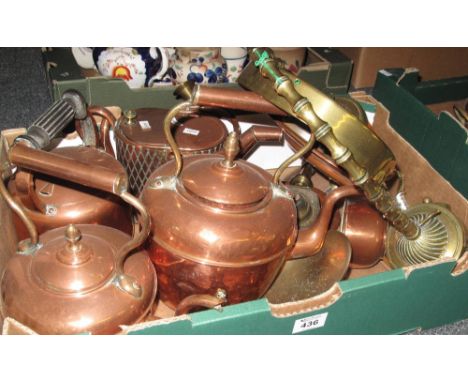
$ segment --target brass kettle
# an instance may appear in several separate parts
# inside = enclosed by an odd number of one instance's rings
[[[240,149],[235,131],[229,135],[224,146],[224,155],[216,154],[199,155],[183,159],[171,133],[171,121],[177,114],[190,112],[190,102],[185,102],[173,108],[165,117],[164,126],[166,137],[173,151],[175,159],[158,168],[149,178],[140,197],[152,219],[152,234],[149,243],[149,252],[158,272],[160,297],[163,302],[178,313],[182,313],[197,305],[210,306],[206,303],[208,295],[212,297],[213,306],[223,303],[233,304],[256,299],[264,295],[287,259],[311,256],[321,250],[332,212],[334,203],[342,197],[357,194],[355,187],[343,187],[334,192],[324,207],[318,219],[311,227],[298,231],[296,207],[292,193],[278,182],[273,182],[270,173],[244,160],[234,160]]]
[[[29,231],[30,237],[19,242],[16,254],[11,257],[7,263],[1,279],[1,290],[0,307],[3,317],[11,317],[41,334],[73,334],[77,333],[112,334],[120,331],[122,325],[128,325],[144,320],[156,296],[157,284],[155,271],[145,251],[138,249],[148,235],[150,222],[148,214],[140,201],[126,191],[126,176],[108,169],[79,162],[66,157],[33,149],[19,143],[9,150],[9,159],[13,164],[39,172],[87,185],[119,196],[139,212],[141,227],[133,238],[119,230],[101,225],[81,224],[72,224],[48,231],[39,236],[32,221],[21,207],[8,192],[4,184],[0,182],[1,194],[13,210],[20,215]]]

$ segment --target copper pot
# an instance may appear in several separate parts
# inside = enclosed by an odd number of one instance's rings
[[[118,159],[124,166],[129,176],[130,188],[136,194],[140,193],[146,181],[152,172],[173,157],[170,147],[164,135],[162,128],[164,118],[167,113],[165,109],[146,108],[126,111],[115,126],[115,135]],[[183,156],[214,153],[221,150],[228,133],[224,123],[218,118],[221,110],[198,110],[189,116],[181,117],[174,121],[174,136]],[[281,141],[282,133],[279,128],[263,127],[258,126],[245,132],[241,139],[242,152],[247,153],[257,141]],[[235,131],[240,132],[238,121],[234,118],[229,118]]]
[[[363,197],[345,199],[342,209],[335,211],[335,224],[332,228],[340,230],[350,241],[352,249],[352,254],[350,268],[366,268],[371,267],[377,263],[385,254],[385,246],[386,234],[388,226],[386,221],[382,217],[380,213],[370,205],[370,203]]]
[[[57,227],[63,226],[70,223],[77,224],[98,224],[113,227],[127,233],[132,233],[132,224],[129,207],[114,195],[98,191],[94,189],[53,177],[34,173],[20,168],[14,177],[9,183],[8,188],[15,199],[23,204],[29,217],[33,220],[40,234]],[[80,162],[103,167],[121,174],[125,174],[124,168],[115,158],[103,151],[92,147],[80,146],[76,147],[56,148],[52,152]],[[19,240],[26,238],[28,234],[26,228],[20,219],[15,215],[14,222]]]
[[[141,228],[133,238],[118,230],[100,225],[80,224],[57,228],[38,236],[33,223],[9,194],[1,181],[0,188],[1,194],[10,206],[21,216],[29,230],[31,237],[20,242],[16,253],[7,263],[1,281],[1,294],[0,305],[3,316],[15,319],[41,334],[70,334],[87,332],[94,334],[110,334],[119,332],[122,325],[130,325],[143,319],[149,311],[156,295],[157,284],[155,271],[145,251],[136,250],[145,240],[149,232],[150,219],[145,209],[138,200],[126,191],[126,177],[120,173],[98,166],[91,166],[54,153],[41,152],[18,144],[11,149],[9,156],[12,163],[35,171],[47,173],[52,176],[63,177],[69,181],[80,182],[103,191],[112,192],[134,207],[140,214]]]
[[[197,305],[197,296],[219,296],[231,304],[259,298],[267,291],[286,259],[312,256],[321,249],[331,216],[334,203],[342,197],[358,193],[354,187],[344,187],[333,193],[314,225],[298,232],[296,209],[292,195],[286,188],[277,182],[272,182],[271,175],[259,167],[242,160],[235,160],[239,147],[235,132],[230,134],[224,146],[224,156],[217,154],[207,154],[184,158],[182,167],[182,157],[170,132],[172,118],[191,106],[187,101],[175,107],[165,116],[164,131],[174,153],[175,159],[158,168],[149,178],[141,195],[152,219],[152,235],[149,245],[150,255],[158,271],[160,287],[160,300],[173,309],[191,299],[191,305]],[[214,303],[223,301],[219,298]]]

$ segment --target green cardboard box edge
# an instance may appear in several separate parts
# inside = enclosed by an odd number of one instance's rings
[[[388,69],[379,71],[372,95],[390,111],[390,125],[421,154],[428,160],[430,164],[466,198],[468,198],[468,178],[465,164],[468,163],[468,131],[464,129],[452,118],[447,113],[442,113],[438,116],[425,106],[427,104],[460,100],[468,97],[468,76],[441,80],[420,82],[418,70],[405,71],[401,69]]]
[[[130,328],[128,334],[291,334],[297,321],[326,312],[327,316],[323,326],[305,330],[300,334],[394,334],[406,332],[418,328],[429,328],[457,321],[468,317],[468,271],[456,277],[450,274],[456,263],[451,261],[415,269],[408,275],[401,269],[337,283],[343,293],[339,299],[329,306],[319,309],[279,318],[272,315],[268,302],[264,299],[226,307],[222,311],[210,310],[192,314],[172,320],[148,323],[140,327]],[[152,106],[157,107],[170,107],[176,102],[172,95],[173,88],[159,88],[157,94],[149,89],[130,90],[121,80],[109,80],[101,78],[54,81],[54,92],[56,97],[69,88],[73,88],[82,91],[89,103],[116,105],[124,108]],[[407,109],[416,108],[416,113],[422,113],[414,97],[405,99]]]
[[[121,91],[126,91],[135,92],[135,97],[139,97],[152,99],[156,96],[174,91],[174,87],[171,86],[131,90],[127,87],[124,81],[119,79],[110,79],[102,77],[95,77],[86,79],[82,74],[81,70],[76,63],[71,51],[69,48],[54,48],[50,50],[43,51],[43,58],[52,92],[55,100],[64,91],[72,85],[83,90],[95,85],[86,85],[79,81],[96,80],[101,81],[98,86],[106,90],[107,97],[112,98],[112,92],[117,88]],[[323,69],[317,70],[317,67],[313,64],[302,67],[300,72],[299,77],[326,92],[334,94],[346,94],[348,90],[352,71],[352,61],[340,52],[334,49],[328,48],[308,48],[315,52],[328,64],[327,69]],[[126,108],[132,107],[131,104],[121,104],[113,103],[114,105]],[[238,86],[235,84],[221,84],[217,86]],[[154,107],[168,107],[169,105],[160,104],[161,106],[153,104]],[[118,84],[122,84],[127,89],[121,88]],[[95,102],[103,104],[100,99]]]

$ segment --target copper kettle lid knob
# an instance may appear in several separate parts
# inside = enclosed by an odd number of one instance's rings
[[[81,243],[82,235],[80,230],[73,224],[69,224],[65,230],[65,238],[67,242],[65,250],[57,252],[57,257],[60,262],[71,265],[78,265],[83,263],[89,260],[91,256],[91,248],[83,247]]]
[[[236,132],[231,132],[226,139],[225,143],[224,144],[224,154],[225,158],[222,164],[225,168],[230,168],[234,167],[234,160],[238,154],[240,150],[240,148],[238,136]]]

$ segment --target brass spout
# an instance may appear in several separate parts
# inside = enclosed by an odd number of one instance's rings
[[[326,196],[318,218],[313,225],[308,228],[300,229],[296,243],[289,257],[291,259],[301,258],[317,254],[321,249],[323,245],[333,212],[335,204],[340,200],[346,197],[360,195],[360,191],[355,186],[344,186],[335,189]]]

